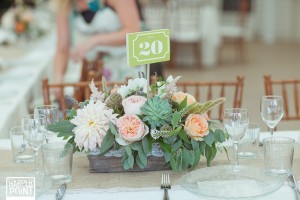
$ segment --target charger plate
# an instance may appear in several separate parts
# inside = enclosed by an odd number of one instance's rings
[[[284,180],[282,176],[268,176],[260,169],[248,166],[242,166],[240,165],[236,166],[228,165],[223,166],[219,166],[203,168],[190,172],[183,176],[179,181],[181,186],[187,190],[197,195],[218,198],[227,199],[248,198],[252,198],[268,194],[280,188],[283,184]]]

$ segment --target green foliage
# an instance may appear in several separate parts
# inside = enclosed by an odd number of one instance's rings
[[[69,120],[63,120],[61,121],[60,121],[54,124],[49,125],[47,129],[50,131],[57,133],[58,133],[57,137],[68,137],[66,138],[74,136],[74,133],[72,131],[75,127],[74,123],[73,125]]]
[[[189,113],[200,114],[206,113],[212,109],[214,107],[218,105],[219,105],[225,101],[225,98],[216,98],[218,99],[208,101],[202,104],[197,103],[189,112]]]
[[[166,163],[170,164],[172,170],[178,172],[189,169],[194,169],[198,164],[200,162],[201,156],[205,156],[207,161],[207,166],[210,166],[212,161],[215,157],[218,149],[216,145],[225,141],[226,139],[226,134],[222,130],[218,129],[210,129],[208,135],[202,138],[202,140],[200,141],[193,139],[187,136],[185,131],[182,128],[178,133],[178,134],[172,137],[157,140],[161,147],[164,152],[165,160]],[[225,148],[226,154],[227,152]]]
[[[172,112],[172,108],[167,99],[164,100],[157,96],[147,100],[141,109],[142,113],[144,114],[143,121],[149,123],[151,127],[151,129],[155,129],[156,127],[160,127],[171,122]]]

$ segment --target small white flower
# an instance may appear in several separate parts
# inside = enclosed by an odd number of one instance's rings
[[[76,126],[73,130],[75,136],[74,140],[76,144],[80,149],[80,151],[83,147],[86,151],[91,150],[89,151],[94,151],[97,146],[101,147],[102,142],[109,128],[109,121],[115,123],[117,118],[117,114],[113,114],[113,109],[108,109],[104,103],[100,101],[94,102],[90,101],[88,105],[84,106],[84,108],[77,110],[77,114],[74,118],[69,121]]]
[[[99,101],[103,102],[105,98],[105,94],[102,92],[100,91],[99,93],[97,86],[96,88],[95,84],[93,79],[89,85],[90,89],[92,93],[90,97],[90,99],[94,101],[94,102]]]
[[[123,99],[130,94],[137,91],[142,89],[143,94],[144,93],[147,93],[147,80],[143,78],[137,78],[135,79],[129,79],[127,86],[126,85],[122,85],[118,90],[117,92],[121,95]]]

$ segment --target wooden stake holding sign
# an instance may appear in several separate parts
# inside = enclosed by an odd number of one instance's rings
[[[133,67],[147,64],[146,65],[147,76],[146,74],[148,84],[147,89],[147,94],[148,94],[150,78],[150,64],[159,62],[168,61],[170,60],[170,32],[166,28],[161,30],[148,31],[142,32],[128,33],[126,37],[127,57],[127,61],[129,66]]]

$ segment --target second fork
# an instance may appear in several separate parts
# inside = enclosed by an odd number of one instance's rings
[[[170,179],[169,174],[162,174],[161,185],[161,189],[164,189],[164,193],[163,200],[169,200],[168,189],[171,189]]]

